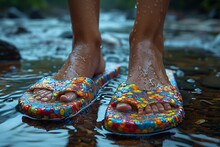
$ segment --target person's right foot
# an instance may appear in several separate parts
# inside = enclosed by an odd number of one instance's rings
[[[104,72],[105,67],[105,63],[102,55],[101,54],[100,44],[82,43],[74,45],[73,51],[70,53],[68,58],[62,67],[54,77],[54,79],[59,80],[63,80],[72,79],[76,77],[82,77],[80,76],[91,78],[96,74],[98,74]],[[40,101],[51,101],[52,96],[52,92],[48,90],[42,89],[35,89],[34,92],[34,98]],[[77,96],[75,93],[71,92],[67,92],[59,97],[59,100],[65,102],[73,101]],[[52,101],[56,101],[54,100],[52,100]]]

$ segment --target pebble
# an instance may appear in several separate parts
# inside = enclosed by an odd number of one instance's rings
[[[195,83],[195,80],[193,79],[187,79],[187,82],[190,83]]]
[[[207,121],[203,119],[200,119],[196,121],[195,124],[199,125],[205,123]]]
[[[217,89],[220,89],[220,77],[214,76],[208,76],[206,77],[201,80],[201,84],[205,86],[205,87]]]
[[[21,58],[21,56],[17,48],[12,44],[3,40],[0,40],[0,61],[19,61]]]

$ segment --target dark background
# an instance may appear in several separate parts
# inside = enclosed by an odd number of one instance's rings
[[[11,7],[15,7],[20,11],[28,13],[28,12],[33,10],[37,10],[41,11],[44,15],[54,15],[57,13],[65,13],[67,9],[67,1],[59,0],[27,0],[23,1],[19,0],[0,0],[0,9],[1,15],[5,15],[3,14]],[[169,11],[182,12],[186,15],[204,15],[205,17],[212,18],[219,18],[220,12],[220,0],[171,0]],[[132,11],[134,8],[135,0],[101,0],[101,9],[104,11],[108,11],[114,9],[116,9],[127,12]]]

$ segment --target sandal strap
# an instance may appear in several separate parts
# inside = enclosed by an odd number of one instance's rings
[[[95,94],[96,94],[97,90],[97,86],[95,82],[91,79],[86,77],[79,77],[68,80],[55,80],[53,77],[49,76],[41,79],[28,89],[29,92],[34,90],[35,89],[44,89],[52,91],[52,96],[53,98],[57,98],[60,95],[67,92],[72,92],[76,93],[79,97],[90,98],[92,99]]]
[[[134,107],[138,109],[145,108],[147,105],[155,103],[164,103],[164,102],[168,103],[172,106],[177,108],[178,107],[182,107],[182,98],[180,94],[175,86],[161,86],[153,90],[146,91],[144,90],[139,90],[139,88],[134,84],[122,83],[118,88],[116,92],[112,98],[111,104],[114,108],[118,103],[127,103]]]

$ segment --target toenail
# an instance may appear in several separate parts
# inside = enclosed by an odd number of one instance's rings
[[[117,110],[120,111],[128,111],[132,109],[133,108],[129,105],[125,103],[119,103],[116,107]]]

